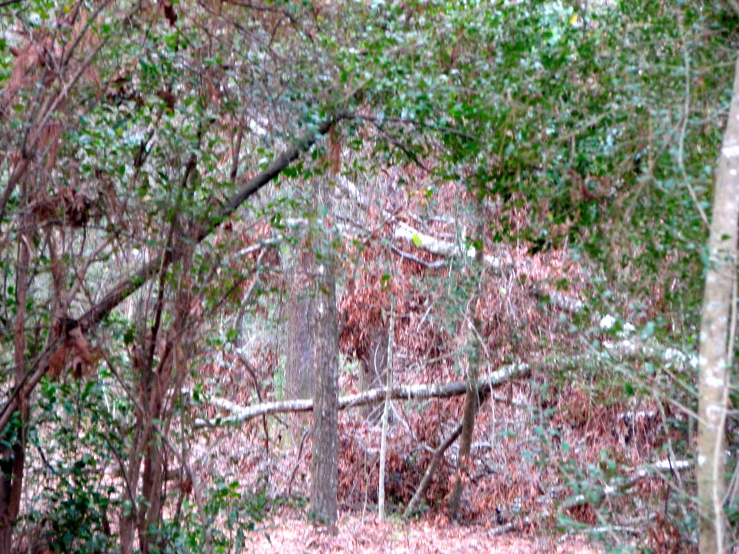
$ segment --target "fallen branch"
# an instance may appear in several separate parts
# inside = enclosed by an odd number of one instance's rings
[[[403,258],[410,260],[423,266],[430,269],[436,269],[444,267],[448,265],[447,261],[443,260],[439,260],[434,262],[429,262],[413,255],[405,252],[399,249],[395,246],[391,244],[391,250]]]
[[[454,257],[461,254],[460,248],[457,244],[450,242],[446,242],[416,230],[401,221],[396,228],[394,234],[394,239],[402,238],[413,242],[416,246],[433,254],[446,257]],[[505,263],[501,259],[490,255],[484,255],[484,263],[496,269],[501,269]],[[477,250],[473,247],[469,247],[465,254],[470,258],[474,258]]]
[[[662,460],[655,463],[637,468],[633,472],[629,477],[619,481],[613,480],[610,484],[603,486],[600,490],[594,491],[591,495],[581,494],[576,495],[563,502],[560,506],[560,511],[588,504],[599,506],[607,497],[626,493],[643,479],[658,475],[663,477],[662,472],[669,472],[673,473],[690,469],[693,465],[691,461],[687,460],[669,461],[671,460]]]
[[[345,396],[338,399],[338,409],[342,410],[382,402],[389,395],[391,399],[406,399],[447,398],[466,394],[467,382],[461,381],[431,385],[409,385],[392,387],[389,392],[386,386],[358,394]],[[198,419],[195,423],[196,427],[218,426],[245,422],[258,416],[282,413],[312,411],[313,405],[312,399],[262,403],[248,407],[244,407],[222,398],[213,397],[208,401],[213,405],[236,414],[226,418]],[[530,372],[530,368],[526,363],[504,367],[480,379],[477,384],[478,392],[482,393],[491,387],[498,386],[513,379],[527,376]]]
[[[413,496],[404,513],[404,518],[409,518],[417,513],[421,500],[426,492],[446,450],[454,443],[461,433],[462,429],[462,423],[460,422],[445,439],[434,452],[431,460],[422,480]]]

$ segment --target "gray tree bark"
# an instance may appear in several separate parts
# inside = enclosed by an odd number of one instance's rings
[[[331,242],[331,225],[326,216],[322,224],[317,226],[327,231],[321,246],[321,255],[317,257],[315,265],[315,286],[313,318],[313,333],[314,355],[313,363],[314,383],[312,438],[311,492],[309,511],[310,520],[327,527],[332,533],[336,530],[338,481],[338,366],[339,354],[335,280]],[[327,184],[321,179],[316,179],[314,190],[317,215],[321,212],[330,213],[330,198]]]
[[[285,399],[290,400],[313,399],[314,385],[313,364],[314,360],[313,323],[313,291],[310,285],[310,277],[313,253],[309,242],[303,241],[296,249],[294,258],[290,263],[291,279],[288,304],[286,361],[285,374]],[[304,414],[292,413],[289,418],[290,424],[290,436],[294,444],[298,445],[309,420]]]
[[[739,59],[735,68],[735,79],[729,115],[718,165],[714,195],[709,243],[709,265],[706,276],[700,337],[699,404],[697,475],[699,510],[700,553],[705,554],[724,554],[726,547],[724,505],[725,474],[724,434],[728,393],[728,365],[733,344],[727,344],[731,326],[731,316],[736,317],[732,305],[733,291],[735,286],[737,253],[737,226],[739,222]]]
[[[313,370],[314,348],[312,331],[313,307],[310,288],[308,284],[308,274],[310,270],[310,263],[304,258],[295,262],[288,306],[287,338],[286,383],[286,396],[289,400],[313,398]]]

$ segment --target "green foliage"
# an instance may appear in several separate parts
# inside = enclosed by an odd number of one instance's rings
[[[132,274],[159,252],[192,250],[191,262],[180,261],[140,287],[123,309],[108,315],[97,335],[112,363],[89,383],[43,381],[32,412],[29,455],[39,502],[25,518],[60,551],[87,552],[113,549],[108,520],[125,514],[125,482],[117,473],[145,423],[131,396],[152,388],[152,374],[163,360],[162,345],[180,315],[202,309],[202,320],[188,323],[199,330],[177,347],[193,348],[199,362],[211,363],[249,335],[275,329],[242,320],[258,313],[276,319],[283,285],[278,271],[263,276],[247,307],[239,304],[258,261],[237,254],[259,233],[222,231],[197,246],[192,236],[218,219],[216,214],[245,179],[264,169],[291,141],[339,107],[351,114],[335,131],[354,156],[346,176],[379,175],[389,167],[410,164],[429,169],[425,201],[438,207],[436,189],[446,182],[464,183],[471,195],[452,207],[468,219],[470,197],[501,207],[491,232],[496,242],[524,241],[533,254],[566,246],[592,269],[592,297],[584,313],[572,317],[573,330],[586,349],[599,349],[605,340],[620,340],[626,319],[636,323],[640,341],[694,350],[706,230],[698,208],[707,210],[733,59],[736,21],[714,3],[602,2],[584,11],[577,3],[537,0],[528,2],[428,0],[330,3],[318,10],[312,3],[268,2],[264,11],[224,4],[216,11],[175,2],[176,26],[131,3],[87,11],[89,34],[77,44],[72,15],[78,4],[34,0],[0,8],[0,86],[9,97],[18,58],[10,48],[55,36],[57,50],[74,54],[58,71],[76,70],[91,55],[89,70],[57,82],[47,62],[24,71],[33,82],[21,88],[4,109],[0,195],[11,178],[11,152],[23,152],[41,106],[66,86],[70,92],[44,122],[62,128],[54,164],[49,143],[35,153],[30,198],[11,186],[1,220],[0,269],[4,281],[0,308],[2,384],[9,391],[13,372],[13,322],[17,313],[17,251],[25,240],[32,249],[24,353],[32,370],[60,316],[80,316],[120,279]],[[692,409],[691,370],[668,381],[658,359],[644,359],[637,368],[612,360],[580,369],[579,382],[598,401],[610,405],[655,395]],[[290,218],[324,219],[310,210],[310,188],[294,190],[325,172],[331,147],[320,146],[284,171],[272,190],[236,216],[261,220],[299,245]],[[246,534],[268,509],[269,489],[245,496],[246,484],[217,480],[205,499],[208,522],[228,522],[213,539],[217,550],[242,549]],[[451,291],[439,301],[440,327],[453,337],[480,279],[459,259],[444,277],[418,279],[417,288]],[[206,534],[195,503],[187,498],[176,518],[169,511],[157,524],[164,552],[203,551]],[[171,440],[184,451],[198,436],[186,408],[223,384],[209,382],[185,363],[173,370],[193,379],[191,400],[173,399],[156,423],[164,429],[186,429]],[[589,494],[614,475],[606,452],[602,464],[565,470],[573,494]],[[71,225],[64,189],[82,194],[91,204],[83,225]],[[594,316],[615,311],[619,323],[606,333],[591,326]],[[460,236],[459,244],[480,248],[479,237]],[[30,212],[36,220],[27,239],[22,221]],[[62,301],[79,279],[84,282],[67,306]],[[573,379],[570,367],[552,381],[558,385]],[[279,391],[285,376],[277,370],[270,382]],[[567,280],[552,285],[561,292],[571,286]],[[241,163],[232,171],[237,141]],[[511,331],[510,342],[521,348],[519,335]],[[187,307],[177,304],[187,291]],[[689,535],[692,521],[680,527]]]

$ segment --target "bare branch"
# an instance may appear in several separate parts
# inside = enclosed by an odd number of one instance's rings
[[[359,394],[350,395],[339,398],[339,410],[347,409],[381,402],[389,395],[393,399],[407,399],[448,398],[465,394],[467,389],[467,381],[427,385],[408,385],[392,387],[389,392],[387,387],[376,388]],[[247,407],[240,406],[226,399],[214,397],[210,399],[210,404],[234,413],[234,416],[206,420],[200,419],[196,420],[196,427],[217,426],[245,422],[258,416],[282,413],[312,411],[314,401],[310,399],[263,403]],[[532,368],[527,364],[518,364],[504,367],[479,380],[477,386],[479,392],[528,375]]]

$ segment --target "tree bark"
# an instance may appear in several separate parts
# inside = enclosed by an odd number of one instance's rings
[[[314,388],[312,436],[311,494],[308,517],[314,522],[327,527],[331,533],[335,533],[337,517],[338,469],[338,366],[339,354],[335,281],[331,243],[330,218],[326,216],[323,227],[329,231],[321,248],[321,256],[317,256],[315,267],[315,289],[313,318],[314,368]],[[315,179],[314,188],[317,215],[322,211],[330,215],[331,209],[327,183],[322,179]]]
[[[731,304],[735,287],[737,254],[737,226],[739,222],[739,60],[737,60],[733,92],[727,125],[719,160],[714,194],[709,243],[709,265],[706,276],[700,337],[697,478],[700,519],[700,553],[705,554],[723,554],[726,548],[724,504],[725,475],[724,434],[728,393],[728,373],[730,354],[734,344],[727,344],[732,317],[737,318]]]
[[[313,326],[313,303],[308,279],[311,269],[311,245],[307,241],[301,243],[300,250],[296,249],[296,258],[292,263],[292,279],[290,285],[290,297],[288,301],[285,382],[286,399],[291,400],[312,399],[314,390],[313,362],[314,358]],[[290,434],[294,444],[298,444],[303,434],[303,428],[308,423],[301,415],[293,414],[290,419]]]
[[[310,292],[304,284],[305,274],[296,267],[296,275],[291,286],[290,297],[288,305],[287,353],[286,370],[286,386],[287,398],[292,400],[313,398],[313,362],[314,354],[313,335],[311,326],[313,321],[313,304],[310,297]],[[304,262],[298,266],[307,272],[309,268]]]

